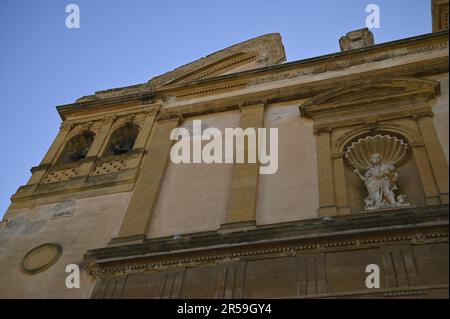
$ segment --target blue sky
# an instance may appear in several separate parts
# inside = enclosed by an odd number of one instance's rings
[[[371,3],[379,5],[381,12],[381,28],[373,30],[376,42],[381,43],[431,32],[431,17],[430,0],[285,0],[226,0],[222,1],[206,0],[177,1],[129,0],[42,0],[38,1],[2,0],[0,4],[0,110],[2,145],[0,161],[0,218],[7,209],[10,197],[20,186],[25,184],[30,176],[29,169],[39,164],[58,131],[61,122],[54,106],[73,102],[77,98],[101,90],[146,82],[152,77],[234,44],[267,33],[278,32],[282,35],[288,61],[293,61],[339,51],[338,38],[347,32],[364,27],[367,14],[364,9]],[[65,22],[67,15],[64,8],[71,3],[78,4],[81,12],[81,29],[66,29]]]

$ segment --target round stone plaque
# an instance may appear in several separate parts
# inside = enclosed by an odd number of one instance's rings
[[[60,257],[62,253],[62,248],[60,245],[52,243],[48,243],[39,246],[33,249],[25,255],[22,261],[21,268],[23,272],[27,274],[32,275],[45,271],[51,267],[57,262]]]

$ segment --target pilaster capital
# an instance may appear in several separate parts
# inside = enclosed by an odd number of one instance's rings
[[[254,101],[246,101],[239,104],[239,108],[242,112],[243,109],[255,108],[260,107],[266,108],[267,104],[267,101],[265,100],[258,100]]]
[[[70,122],[62,122],[60,126],[60,130],[63,131],[69,131],[74,127],[74,123]]]
[[[104,123],[106,125],[111,125],[117,120],[118,116],[115,114],[111,115],[108,115],[103,117]]]
[[[343,159],[345,154],[343,153],[345,152],[338,152],[331,154],[331,158],[334,159]]]
[[[180,113],[174,113],[162,112],[164,113],[160,113],[156,120],[159,122],[170,121],[178,120],[179,122],[183,121],[183,115]]]
[[[417,148],[424,147],[424,142],[422,141],[412,141],[414,142],[410,142],[409,144],[411,147],[412,148]]]
[[[434,115],[435,114],[431,111],[425,111],[421,112],[416,112],[412,114],[413,119],[417,121],[418,120],[422,118],[429,117],[433,117]]]
[[[332,132],[332,128],[330,127],[314,127],[314,129],[313,134],[316,135],[320,135],[324,133],[327,133],[328,134]]]

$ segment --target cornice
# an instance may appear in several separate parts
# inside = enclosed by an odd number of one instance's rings
[[[448,30],[445,31],[432,33],[379,44],[369,47],[349,51],[334,53],[316,57],[304,59],[266,67],[219,76],[210,79],[206,79],[187,83],[180,85],[167,86],[161,87],[155,90],[156,94],[169,91],[177,90],[183,88],[184,89],[202,84],[210,84],[226,80],[245,79],[251,77],[263,75],[281,71],[288,71],[288,70],[306,67],[322,62],[333,62],[343,58],[353,58],[370,54],[393,50],[399,47],[410,46],[422,46],[422,49],[416,48],[415,52],[427,51],[441,46],[440,43],[448,48]],[[423,44],[432,41],[438,42],[437,46],[428,49]],[[377,57],[378,61],[391,58],[391,56]],[[357,62],[353,60],[348,66],[353,66]],[[404,53],[400,55],[408,55],[408,53]],[[320,73],[319,68],[315,72]]]
[[[95,99],[83,102],[77,102],[69,104],[64,105],[60,105],[56,107],[60,115],[63,120],[67,119],[68,115],[75,114],[80,114],[80,113],[93,111],[94,108],[96,112],[99,111],[106,110],[110,108],[121,106],[135,106],[141,104],[145,105],[154,103],[154,98],[155,96],[153,91],[149,92],[141,92],[137,94],[129,94],[99,99]]]
[[[110,98],[105,92],[104,98],[93,96],[91,100],[85,98],[86,102],[78,102],[66,105],[58,106],[58,110],[64,119],[66,113],[102,109],[122,103],[139,102],[159,99],[165,101],[173,99],[184,99],[200,95],[218,95],[228,90],[237,88],[239,92],[246,88],[261,84],[297,78],[304,76],[338,70],[372,62],[377,62],[407,55],[427,52],[444,48],[448,48],[448,30],[381,44],[366,48],[326,55],[318,57],[260,68],[191,82],[165,86],[150,90],[147,84],[142,84],[142,92],[138,92],[140,85],[133,86],[131,90],[138,93],[127,94],[127,89],[114,89]],[[426,67],[415,71],[416,74],[424,75],[448,72],[448,53],[445,61],[441,60],[429,61]],[[277,90],[268,89],[264,92],[258,92],[259,96],[255,96],[251,98],[261,98],[261,95],[265,95],[264,99],[269,99],[272,94],[274,98],[285,99],[294,99],[298,97],[294,94],[278,94]],[[308,91],[306,97],[310,97],[315,91]],[[407,72],[403,70],[402,76],[408,76]],[[341,78],[333,78],[334,81],[341,81]],[[122,91],[124,95],[115,96]],[[186,104],[190,103],[189,98]],[[210,90],[212,86],[214,90]]]
[[[142,243],[129,244],[123,243],[119,245],[88,251],[84,259],[91,272],[95,275],[122,273],[137,271],[153,271],[172,266],[212,263],[235,259],[252,258],[263,255],[278,254],[296,255],[304,251],[313,250],[348,249],[389,242],[406,241],[412,243],[437,240],[448,240],[448,205],[431,207],[401,209],[348,216],[335,217],[329,220],[319,219],[281,224],[259,226],[254,230],[222,234],[211,232],[200,234],[190,234],[182,236],[178,239],[170,238],[162,238],[152,239]]]

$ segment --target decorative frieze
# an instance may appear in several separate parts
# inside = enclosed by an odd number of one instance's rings
[[[226,249],[222,253],[214,254],[209,254],[205,252],[198,256],[192,254],[188,258],[187,256],[165,255],[155,258],[159,261],[129,261],[124,264],[120,263],[116,264],[113,261],[111,265],[92,262],[88,263],[88,273],[96,278],[100,278],[106,275],[127,275],[145,272],[156,272],[175,267],[197,267],[207,265],[216,265],[236,261],[253,260],[271,258],[304,256],[305,252],[322,253],[339,249],[351,250],[354,249],[366,249],[369,247],[401,242],[403,244],[415,244],[420,240],[424,238],[431,238],[438,239],[442,242],[448,242],[448,232],[433,232],[425,234],[416,234],[412,236],[383,236],[366,239],[362,239],[338,241],[332,240],[322,242],[319,244],[293,245],[289,245],[282,247],[262,249],[253,249],[250,247],[237,252],[232,252],[233,248],[229,248],[229,253]]]

